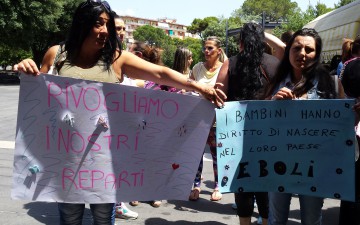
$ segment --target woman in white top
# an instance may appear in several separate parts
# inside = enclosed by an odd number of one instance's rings
[[[195,65],[192,70],[190,77],[191,78],[202,83],[211,84],[215,84],[220,68],[226,57],[222,48],[221,47],[221,42],[216,36],[211,36],[206,39],[203,49],[203,51],[205,58],[205,62],[200,62]]]
[[[204,44],[203,51],[205,58],[205,62],[200,62],[195,65],[192,70],[190,74],[190,78],[195,80],[199,82],[199,83],[215,85],[220,69],[226,57],[222,48],[221,47],[221,42],[218,38],[214,36],[209,36],[206,40]],[[214,178],[215,182],[214,189],[210,199],[212,201],[216,201],[221,200],[222,196],[218,189],[217,169],[216,136],[216,128],[214,125],[210,130],[207,142],[209,146],[213,161]],[[189,200],[195,201],[199,199],[199,195],[201,190],[201,177],[203,165],[203,160],[201,159],[200,163],[194,182],[194,187],[189,196]]]

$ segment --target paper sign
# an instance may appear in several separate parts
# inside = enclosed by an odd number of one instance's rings
[[[292,100],[288,101],[257,101],[227,102],[224,108],[216,110],[217,130],[217,151],[220,192],[258,192],[265,191],[303,194],[313,196],[326,197],[353,201],[355,194],[354,175],[355,151],[354,114],[351,108],[355,101],[349,100]]]
[[[37,201],[80,203],[100,203],[139,200],[168,199],[187,199],[204,149],[207,137],[215,115],[214,106],[209,101],[196,97],[161,91],[156,91],[121,85],[46,75],[33,77],[22,74],[21,78],[14,163],[12,198]]]

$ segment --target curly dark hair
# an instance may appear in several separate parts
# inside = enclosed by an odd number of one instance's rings
[[[257,92],[262,86],[260,79],[262,75],[260,66],[262,61],[263,55],[265,49],[264,42],[264,32],[263,28],[259,25],[255,23],[246,23],[241,29],[239,36],[239,43],[244,49],[238,53],[235,67],[238,75],[233,78],[235,83],[239,84],[237,90],[234,90],[236,93],[234,97],[236,100],[255,99]]]
[[[77,8],[75,12],[69,34],[67,39],[65,43],[65,50],[67,54],[67,60],[73,65],[74,61],[78,56],[82,45],[85,39],[89,34],[91,30],[95,25],[100,15],[104,12],[108,14],[109,18],[107,28],[109,33],[107,42],[102,50],[100,58],[105,64],[107,70],[110,70],[112,64],[114,60],[115,53],[120,47],[120,43],[117,38],[115,27],[114,16],[107,2],[104,1],[98,4],[91,4],[89,0],[88,1],[81,3]]]
[[[293,45],[294,41],[297,36],[308,36],[312,37],[315,41],[315,48],[316,52],[315,57],[312,64],[308,68],[303,71],[303,77],[301,81],[296,85],[293,91],[296,96],[300,96],[304,94],[314,86],[312,81],[316,78],[318,79],[318,83],[317,87],[320,98],[329,99],[336,98],[335,84],[329,72],[321,63],[320,58],[321,58],[322,42],[321,38],[317,32],[313,29],[309,28],[304,28],[295,32],[289,42],[286,46],[284,56],[273,79],[272,80],[266,93],[266,97],[271,96],[281,81],[285,80],[289,73],[292,73],[293,69],[289,58],[291,46]]]

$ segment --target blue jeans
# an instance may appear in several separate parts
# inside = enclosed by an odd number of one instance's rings
[[[281,193],[269,192],[269,216],[268,225],[285,225],[287,224],[292,194],[288,193]],[[323,198],[315,197],[310,196],[298,195],[300,203],[301,221],[301,225],[322,225],[322,216]]]
[[[60,225],[81,225],[82,223],[83,215],[85,207],[85,204],[62,203],[58,203],[58,207],[60,216]],[[103,204],[90,204],[90,208],[92,213],[93,225],[113,225],[115,222],[115,203],[107,203]]]

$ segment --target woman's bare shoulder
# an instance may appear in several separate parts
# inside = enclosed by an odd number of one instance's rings
[[[43,58],[42,65],[40,70],[43,72],[47,73],[50,69],[53,64],[57,53],[60,47],[60,45],[55,45],[51,47],[50,47],[45,54]]]

